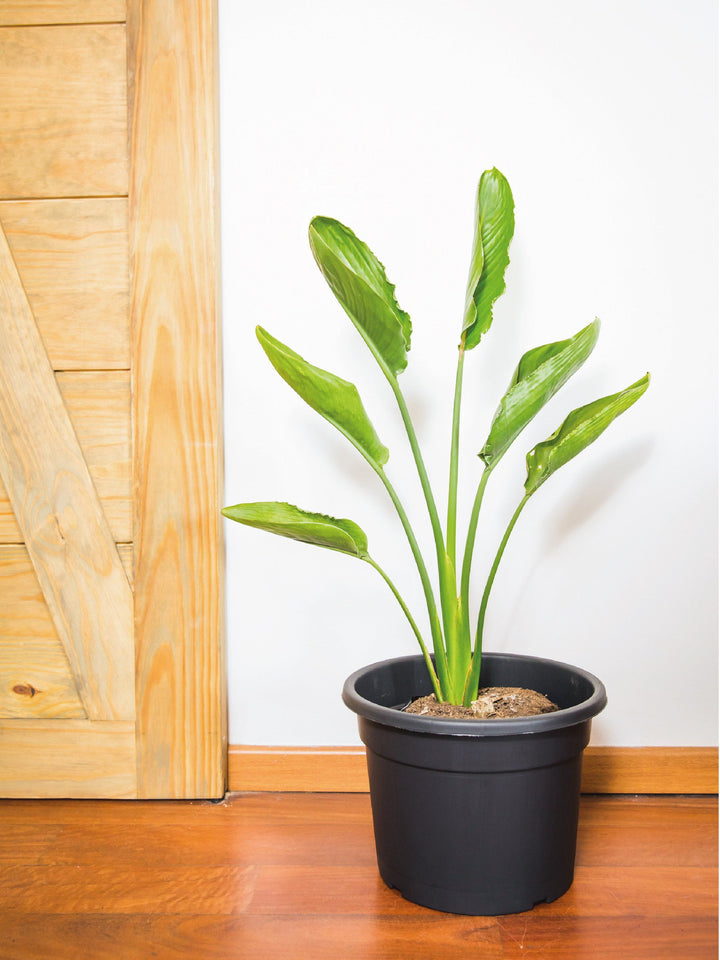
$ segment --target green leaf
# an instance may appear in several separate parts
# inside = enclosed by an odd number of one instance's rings
[[[380,363],[394,375],[403,371],[407,364],[407,352],[410,348],[411,328],[410,316],[399,307],[395,295],[395,287],[388,280],[383,266],[364,242],[339,221],[324,217],[315,217],[311,222],[309,230],[310,245],[316,262],[336,297]]]
[[[525,353],[521,359],[513,375],[510,385],[495,414],[487,440],[479,455],[488,466],[493,465],[506,451],[518,435],[548,401],[584,362],[593,350],[599,334],[599,321],[596,320],[571,338],[537,347]]]
[[[317,412],[331,423],[368,459],[380,466],[387,462],[389,455],[387,448],[380,441],[366,413],[356,387],[351,383],[310,364],[284,344],[274,338],[258,325],[256,332],[259,341],[270,361],[282,378]]]
[[[367,537],[360,527],[348,519],[338,519],[322,514],[309,512],[287,503],[273,502],[258,502],[239,504],[223,508],[222,514],[232,520],[259,529],[303,542],[320,546],[364,559],[368,557],[367,548]]]
[[[579,453],[600,436],[613,420],[636,402],[648,388],[650,376],[647,374],[642,378],[619,393],[599,399],[571,412],[559,428],[546,440],[538,444],[527,456],[527,476],[525,487],[527,495],[534,493],[549,476]]]
[[[475,232],[462,330],[465,335],[465,349],[471,349],[479,343],[481,336],[489,330],[492,322],[492,305],[505,289],[504,275],[509,261],[508,249],[514,230],[514,206],[512,194],[507,180],[496,168],[483,172],[479,184],[477,198]]]

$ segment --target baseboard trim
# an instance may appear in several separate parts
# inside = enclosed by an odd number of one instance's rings
[[[711,747],[588,747],[584,755],[582,789],[584,793],[599,794],[716,794],[718,790],[718,750]],[[367,792],[368,784],[363,747],[322,747],[242,746],[237,745],[229,747],[229,790],[236,792]]]

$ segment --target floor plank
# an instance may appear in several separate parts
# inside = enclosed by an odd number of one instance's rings
[[[435,960],[440,955],[467,960],[503,960],[531,956],[550,960],[701,959],[717,957],[717,801],[708,797],[583,797],[575,884],[563,898],[524,914],[495,918],[451,916],[411,904],[381,883],[375,867],[369,798],[360,794],[234,794],[222,802],[0,801],[0,957],[9,960],[144,960],[149,957],[212,960],[399,960]]]

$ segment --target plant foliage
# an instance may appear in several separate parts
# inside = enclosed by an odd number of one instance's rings
[[[474,631],[470,619],[470,579],[477,528],[486,482],[502,457],[533,418],[590,356],[600,333],[597,319],[567,339],[534,347],[522,356],[494,416],[479,456],[483,466],[469,519],[459,579],[456,552],[459,425],[465,352],[475,347],[492,324],[494,303],[503,292],[514,225],[514,204],[508,181],[496,168],[482,173],[477,192],[474,238],[459,347],[451,438],[447,522],[442,526],[412,420],[397,378],[407,365],[412,326],[409,316],[399,305],[383,265],[364,242],[343,224],[326,216],[312,219],[308,235],[314,258],[334,294],[374,356],[390,386],[400,410],[424,494],[434,539],[439,588],[438,597],[405,509],[384,468],[389,455],[368,417],[355,385],[313,365],[259,327],[256,332],[261,345],[276,371],[306,403],[332,424],[350,441],[379,477],[395,507],[420,576],[426,602],[433,659],[424,636],[392,580],[368,552],[367,536],[355,522],[306,511],[286,503],[267,502],[239,504],[222,509],[224,516],[243,524],[363,559],[378,571],[397,599],[419,643],[438,700],[468,705],[478,694],[485,612],[500,561],[511,533],[528,500],[550,476],[600,436],[615,418],[634,404],[649,386],[649,374],[617,393],[594,401],[570,412],[558,429],[528,453],[525,491],[505,530],[485,585]]]

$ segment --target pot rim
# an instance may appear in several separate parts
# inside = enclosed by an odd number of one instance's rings
[[[408,714],[394,707],[382,706],[360,695],[356,689],[357,682],[373,670],[391,664],[399,664],[417,661],[424,662],[421,654],[386,659],[360,668],[348,677],[343,686],[342,697],[346,706],[361,717],[388,726],[416,733],[471,737],[494,737],[542,733],[565,728],[591,719],[603,710],[607,702],[605,686],[596,676],[581,668],[562,662],[531,655],[488,652],[483,654],[483,658],[521,662],[535,662],[560,668],[590,683],[592,694],[580,703],[548,714],[507,719],[457,720]]]

